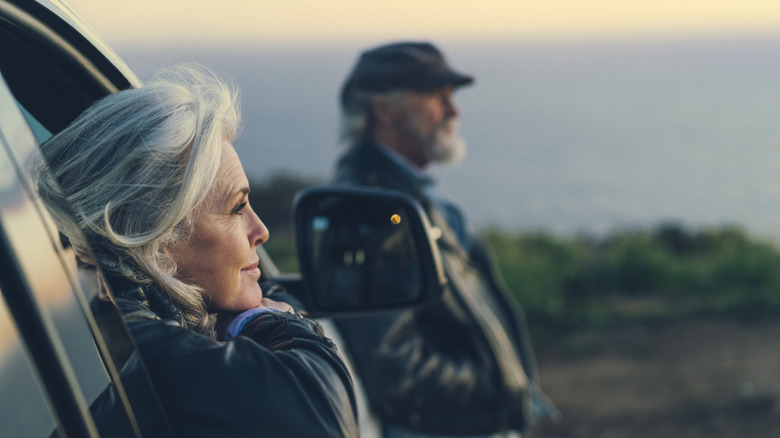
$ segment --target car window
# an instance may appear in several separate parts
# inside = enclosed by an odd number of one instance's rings
[[[52,133],[47,129],[28,111],[21,105],[18,101],[19,108],[27,122],[32,132],[36,139],[39,144],[45,141],[51,137]]]
[[[51,133],[59,132],[95,100],[106,95],[131,86],[131,82],[84,37],[41,5],[34,2],[23,2],[16,6],[4,3],[0,11],[0,40],[0,69],[8,86],[30,120],[36,121],[31,124],[35,129],[39,125]]]

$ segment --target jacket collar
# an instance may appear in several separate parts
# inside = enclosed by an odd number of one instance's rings
[[[352,172],[359,171],[369,184],[382,186],[388,188],[414,194],[418,197],[423,197],[425,189],[434,184],[434,180],[427,174],[417,169],[398,154],[388,149],[372,139],[368,139],[351,147],[351,149],[341,160],[339,164],[340,173],[352,168]]]

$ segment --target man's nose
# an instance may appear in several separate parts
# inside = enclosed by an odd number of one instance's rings
[[[454,118],[458,116],[459,114],[459,110],[452,99],[453,98],[446,98],[444,104],[446,118]]]

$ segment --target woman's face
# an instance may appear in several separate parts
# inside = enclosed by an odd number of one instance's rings
[[[259,306],[262,298],[262,292],[258,284],[260,273],[256,247],[268,240],[269,232],[248,203],[249,184],[238,157],[231,144],[224,142],[221,161],[215,186],[197,212],[192,237],[186,242],[169,249],[178,266],[178,277],[184,281],[200,286],[205,290],[204,299],[211,310],[221,310],[240,311]]]

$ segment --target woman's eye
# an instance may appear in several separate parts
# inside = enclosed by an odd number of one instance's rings
[[[86,262],[79,258],[76,259],[77,263],[77,268],[82,270],[89,271],[96,271],[96,267],[92,264]]]
[[[244,202],[236,206],[232,212],[232,214],[241,214],[243,209],[244,209],[247,204],[248,203]]]

